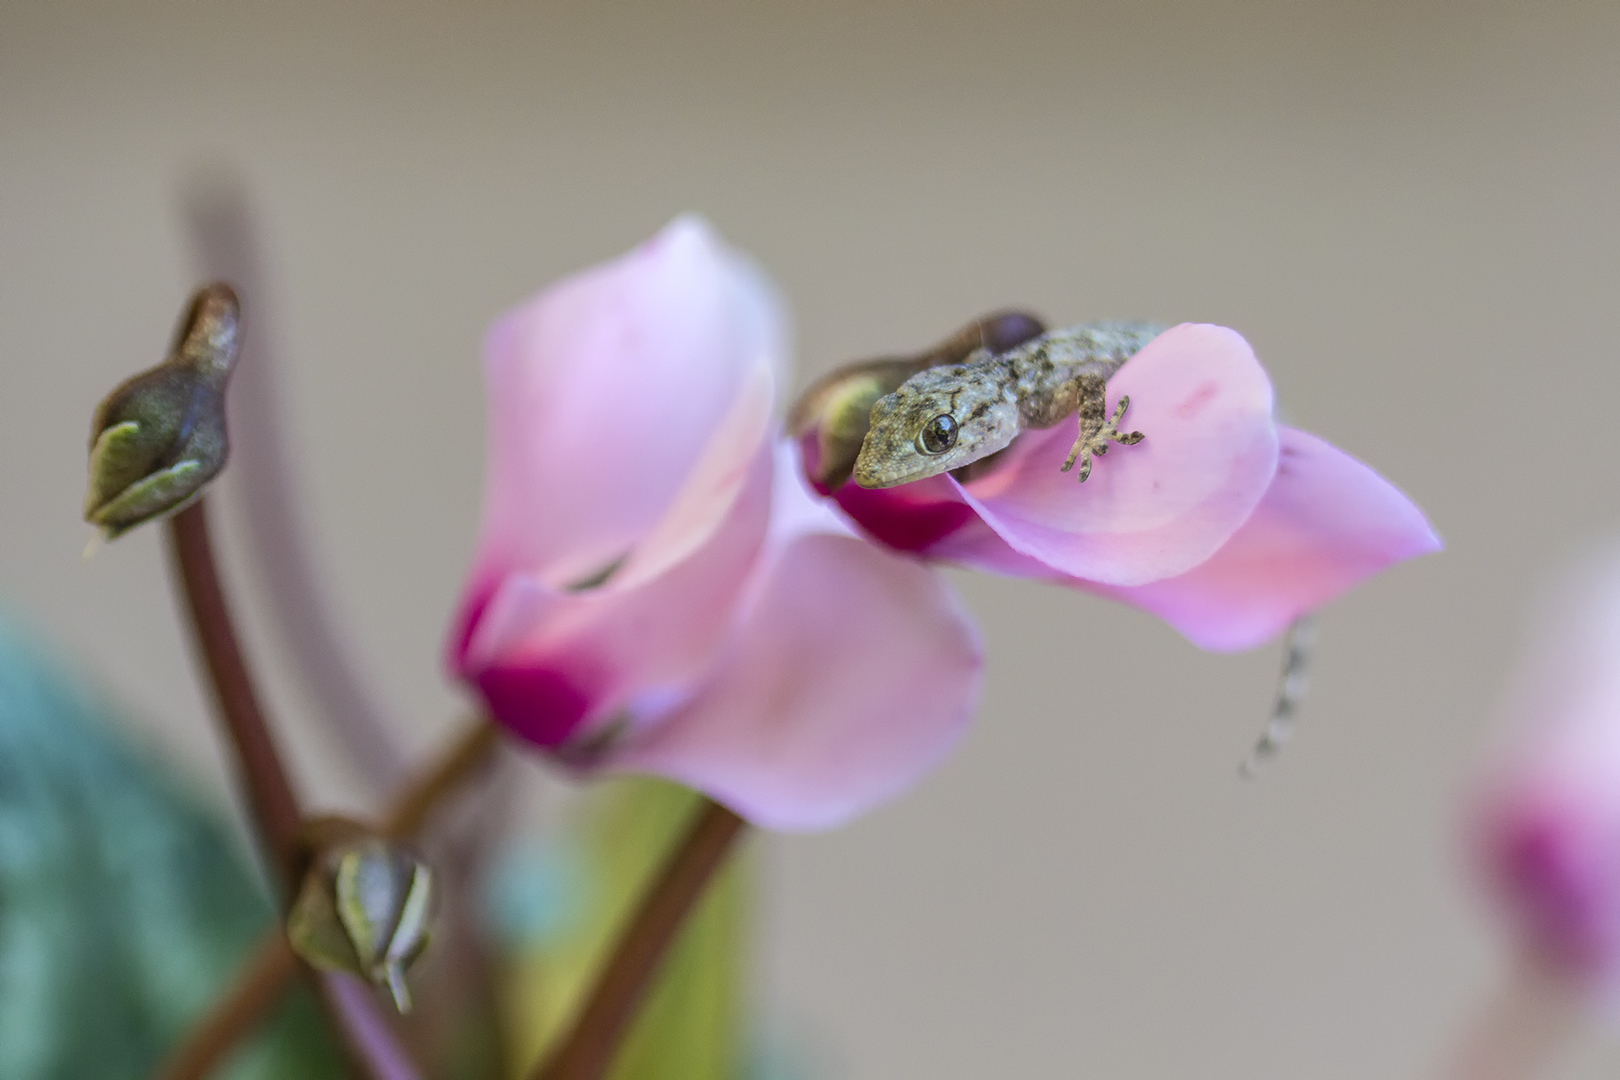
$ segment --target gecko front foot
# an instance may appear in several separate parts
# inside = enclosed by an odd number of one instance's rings
[[[1085,482],[1091,473],[1093,457],[1105,455],[1110,441],[1132,446],[1142,441],[1145,436],[1140,432],[1120,433],[1118,424],[1129,407],[1129,396],[1122,396],[1111,418],[1106,415],[1106,379],[1096,373],[1078,376],[1079,398],[1079,434],[1061,470],[1068,473],[1079,460],[1078,482]]]

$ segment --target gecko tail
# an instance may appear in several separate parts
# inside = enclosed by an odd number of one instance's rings
[[[1276,700],[1268,724],[1249,755],[1240,766],[1240,773],[1247,778],[1255,777],[1263,765],[1273,757],[1292,734],[1297,718],[1297,713],[1308,690],[1309,665],[1314,652],[1316,630],[1314,617],[1307,615],[1296,620],[1287,632],[1284,662],[1280,675]]]

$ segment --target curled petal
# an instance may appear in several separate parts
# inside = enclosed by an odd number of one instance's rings
[[[783,315],[763,278],[696,218],[682,218],[631,254],[569,279],[503,317],[487,336],[485,365],[490,399],[489,466],[479,548],[450,641],[450,667],[482,691],[497,718],[534,743],[557,746],[641,696],[680,693],[706,671],[758,559],[770,516],[772,456],[768,434],[785,339]]]
[[[1419,508],[1372,469],[1312,434],[1284,427],[1280,429],[1280,454],[1275,478],[1251,516],[1211,558],[1184,574],[1136,587],[1077,584],[1161,616],[1201,648],[1231,652],[1254,647],[1277,635],[1302,614],[1323,606],[1367,578],[1396,563],[1440,550],[1441,544]]]
[[[822,496],[821,489],[814,487],[808,479],[804,461],[801,457],[802,442],[780,439],[775,442],[775,472],[770,533],[770,542],[778,546],[803,535],[821,533],[851,537],[858,536],[855,530]]]
[[[829,829],[898,794],[939,762],[964,732],[979,694],[983,653],[972,625],[940,577],[923,565],[844,536],[808,533],[779,547],[753,602],[725,651],[713,678],[668,716],[635,735],[614,755],[613,769],[659,773],[703,790],[763,827],[791,831]]]
[[[745,388],[758,378],[771,379],[786,355],[785,318],[774,293],[752,264],[724,245],[701,218],[683,217],[631,253],[555,285],[502,317],[487,334],[484,351],[490,415],[490,467],[478,564],[483,570],[519,567],[560,588],[625,555],[667,512]]]
[[[1121,430],[1141,430],[1147,437],[1140,445],[1119,448],[1100,461],[1086,484],[1060,469],[1079,430],[1076,419],[1018,439],[999,468],[965,486],[967,501],[1010,547],[1068,576],[1115,585],[1138,585],[1183,573],[1212,556],[1251,514],[1270,483],[1278,460],[1271,385],[1246,341],[1233,330],[1211,325],[1183,324],[1159,335],[1109,379],[1109,412],[1123,395],[1132,399]]]
[[[551,585],[535,574],[514,572],[496,581],[465,613],[464,647],[452,658],[458,674],[478,685],[496,719],[522,737],[543,746],[558,746],[598,720],[611,716],[638,695],[677,692],[706,671],[733,620],[734,611],[765,538],[770,516],[772,464],[769,442],[759,443],[735,479],[736,489],[718,528],[678,561],[668,562],[657,551],[647,559],[659,564],[656,574],[640,573],[630,563],[598,587],[572,590]],[[701,470],[689,486],[711,491],[718,485]],[[675,517],[687,500],[678,498]],[[678,526],[663,531],[680,536]]]

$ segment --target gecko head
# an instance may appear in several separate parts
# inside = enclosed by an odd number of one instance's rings
[[[1018,433],[1018,411],[998,377],[971,365],[949,365],[922,371],[876,402],[871,411],[870,426],[854,468],[854,480],[864,488],[886,488],[919,480],[964,466],[1007,446]]]

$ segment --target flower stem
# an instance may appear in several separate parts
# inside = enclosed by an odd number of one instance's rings
[[[1518,962],[1501,985],[1473,1014],[1438,1074],[1440,1080],[1528,1080],[1549,1074],[1558,1051],[1566,1045],[1580,1015],[1578,988],[1530,960]]]
[[[694,813],[695,819],[634,912],[573,1025],[559,1045],[530,1075],[531,1080],[597,1080],[605,1074],[621,1039],[639,1007],[654,974],[680,928],[743,829],[745,823],[735,812],[707,798]]]
[[[209,672],[219,716],[229,736],[245,786],[252,819],[277,873],[284,903],[296,884],[301,817],[295,796],[260,707],[235,632],[213,555],[203,498],[169,518],[171,547],[188,605],[194,639]],[[356,1073],[372,1080],[404,1080],[417,1076],[373,998],[346,992],[344,987],[305,968]]]
[[[300,967],[279,925],[264,936],[231,985],[175,1051],[158,1075],[163,1080],[202,1080],[237,1043],[261,1023],[271,1008],[278,1002]],[[383,832],[404,839],[419,831],[431,810],[487,759],[499,741],[496,727],[481,719],[469,724],[448,750],[406,788],[384,814]]]
[[[407,838],[418,832],[439,802],[488,759],[498,743],[498,729],[491,723],[481,718],[470,723],[446,752],[427,770],[410,781],[385,812],[381,827],[384,832],[395,838]]]
[[[249,809],[285,892],[296,886],[292,878],[298,855],[298,836],[301,820],[295,796],[272,739],[239,646],[214,559],[207,520],[205,500],[198,500],[168,521],[172,550],[187,600],[194,639],[209,672],[218,714],[226,728],[246,790]]]
[[[231,170],[217,165],[198,170],[182,187],[181,210],[202,279],[231,282],[248,305],[244,316],[252,332],[242,337],[240,358],[230,389],[231,468],[244,498],[246,564],[260,572],[270,629],[279,635],[293,669],[307,687],[310,703],[334,734],[354,771],[374,795],[394,789],[409,775],[408,762],[385,712],[363,678],[335,618],[318,561],[312,552],[284,405],[288,369],[276,292],[265,264],[265,251],[247,183]]]

